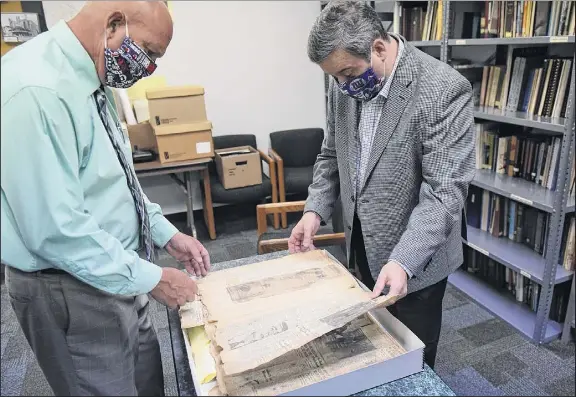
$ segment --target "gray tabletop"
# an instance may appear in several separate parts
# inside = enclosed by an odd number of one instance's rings
[[[431,368],[426,365],[424,371],[396,381],[361,392],[355,395],[362,396],[455,396],[454,392],[445,384]],[[180,330],[180,321],[177,311],[169,310],[170,331],[173,343],[173,350],[175,361],[177,382],[180,395],[195,395],[194,385],[193,385],[187,357],[183,343],[182,334]],[[287,252],[277,252],[272,254],[259,255],[231,261],[218,263],[212,266],[212,271],[216,271],[235,267],[277,258],[284,256]]]

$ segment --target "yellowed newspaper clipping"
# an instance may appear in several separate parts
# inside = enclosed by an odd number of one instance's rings
[[[365,291],[347,269],[324,251],[318,250],[306,253],[288,255],[283,258],[215,272],[198,281],[199,299],[181,308],[182,327],[187,328],[205,325],[206,332],[212,343],[211,350],[216,366],[219,393],[231,395],[271,395],[289,391],[402,354],[404,350],[382,327],[364,314],[376,308],[387,306],[395,302],[395,297],[370,298],[370,292]]]

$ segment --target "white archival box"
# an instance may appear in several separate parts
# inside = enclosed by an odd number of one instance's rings
[[[367,390],[420,372],[424,370],[424,343],[403,324],[384,308],[379,308],[369,312],[367,315],[370,320],[384,329],[405,349],[405,353],[391,359],[356,370],[303,387],[280,395],[291,396],[347,396]],[[197,396],[208,396],[210,390],[217,385],[215,380],[204,384],[200,384],[197,374],[188,335],[186,329],[182,329],[184,339],[195,389]],[[361,282],[357,280],[361,288],[367,289]],[[327,252],[330,258],[337,261],[334,257]]]

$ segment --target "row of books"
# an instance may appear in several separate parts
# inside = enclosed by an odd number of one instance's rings
[[[517,177],[533,182],[550,190],[556,189],[562,138],[542,135],[507,135],[512,129],[499,131],[499,126],[492,123],[478,123],[476,127],[476,168],[488,170],[501,174],[505,174],[511,177]],[[573,182],[571,182],[571,191],[573,192]]]
[[[479,36],[486,38],[494,37],[503,38],[566,35],[574,35],[576,6],[574,0],[552,1],[517,0],[511,1],[491,1],[485,1],[483,9],[480,13],[480,27]]]
[[[566,117],[567,107],[571,80],[572,58],[546,58],[537,55],[529,57],[515,56],[511,74],[506,65],[491,65],[483,67],[479,105],[484,106],[523,112],[534,115],[548,117]]]
[[[442,36],[442,26],[443,22],[442,11],[442,0],[437,1],[428,1],[425,7],[421,4],[408,2],[405,2],[401,5],[399,13],[400,21],[400,28],[403,36],[409,41],[416,41],[441,40]]]
[[[495,237],[502,237],[526,245],[536,252],[544,256],[546,255],[548,242],[550,215],[542,211],[480,188],[476,186],[470,186],[467,201],[467,222],[469,226],[485,231]],[[569,271],[574,271],[576,246],[575,237],[575,219],[573,215],[566,218],[564,225],[564,231],[562,235],[562,240],[560,257],[563,267]]]
[[[486,232],[495,237],[502,237],[525,245],[542,255],[546,254],[550,217],[547,213],[475,186],[470,186],[467,204],[467,221],[468,225]]]
[[[541,295],[541,286],[535,282],[525,277],[521,274],[498,263],[486,256],[468,247],[465,247],[465,258],[463,269],[471,273],[496,289],[507,293],[517,301],[528,306],[533,312],[537,310]],[[555,286],[551,306],[549,318],[554,321],[562,323],[566,316],[570,290],[570,283],[564,283]]]

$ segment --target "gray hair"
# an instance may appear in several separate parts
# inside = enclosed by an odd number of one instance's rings
[[[330,2],[322,11],[316,20],[308,39],[308,56],[311,61],[318,64],[323,61],[335,50],[342,49],[369,62],[373,41],[379,38],[388,40],[388,35],[375,10],[364,1],[354,0],[339,0]]]

